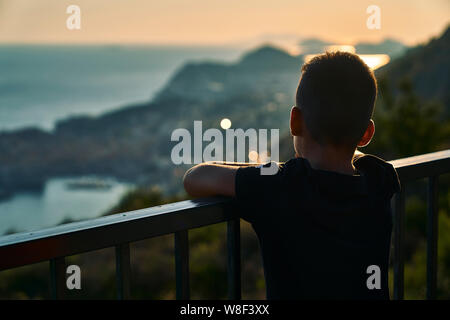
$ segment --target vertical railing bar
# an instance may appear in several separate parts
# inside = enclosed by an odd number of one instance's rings
[[[65,257],[52,258],[54,259],[49,260],[50,274],[50,289],[51,299],[55,300],[59,300],[64,299],[64,295],[66,287],[65,280]]]
[[[427,299],[436,299],[437,277],[437,260],[438,252],[437,254],[438,230],[438,176],[433,176],[428,178],[427,203]]]
[[[176,300],[186,300],[190,299],[189,271],[189,249],[188,234],[188,230],[183,230],[175,233],[175,262],[176,284]]]
[[[130,247],[129,243],[123,243],[115,246],[116,268],[116,274],[117,296],[117,300],[125,300],[130,299],[130,286],[131,276],[130,253]]]
[[[228,255],[227,264],[228,270],[227,274],[228,290],[228,298],[234,300],[241,300],[241,261],[240,238],[240,220],[241,219],[237,218],[227,221],[227,257]]]
[[[394,222],[394,300],[402,300],[404,297],[404,227],[405,205],[405,188],[406,187],[402,186],[402,190],[396,194],[395,199]]]

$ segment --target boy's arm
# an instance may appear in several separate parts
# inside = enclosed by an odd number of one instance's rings
[[[258,165],[258,163],[215,163],[209,162],[211,163],[203,163],[190,168],[185,174],[183,180],[185,190],[190,196],[197,197],[204,197],[221,195],[235,197],[235,180],[236,172],[241,166]]]

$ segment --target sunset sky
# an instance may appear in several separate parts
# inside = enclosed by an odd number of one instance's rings
[[[332,1],[274,0],[120,0],[0,0],[0,43],[140,43],[163,44],[228,45],[239,45],[247,43],[275,39],[288,40],[311,37],[317,37],[333,41],[352,44],[356,41],[378,41],[386,37],[391,37],[412,45],[425,41],[431,37],[439,35],[450,21],[450,1],[446,0],[390,0],[352,1],[346,0]],[[75,4],[81,7],[81,30],[69,31],[66,27],[67,5]],[[381,30],[369,30],[366,26],[367,15],[366,8],[373,3],[381,8]]]

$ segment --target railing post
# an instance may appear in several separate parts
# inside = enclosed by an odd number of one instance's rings
[[[427,299],[436,299],[437,277],[437,263],[438,249],[437,245],[438,239],[438,176],[428,177],[427,207]]]
[[[65,257],[60,257],[49,260],[50,272],[50,287],[51,299],[56,300],[64,299],[64,295],[66,288],[66,283]]]
[[[241,219],[237,218],[227,221],[227,241],[228,259],[227,264],[228,270],[227,274],[228,290],[228,298],[234,300],[241,300],[241,262],[240,239],[240,220]]]
[[[405,188],[406,187],[402,186],[402,190],[396,194],[395,199],[394,222],[394,300],[402,300],[404,296],[404,226],[405,204]]]
[[[176,283],[176,300],[186,300],[190,299],[189,272],[189,251],[188,234],[188,230],[183,230],[175,233],[175,261]]]
[[[130,248],[129,243],[118,244],[115,248],[116,264],[116,273],[117,295],[117,300],[125,300],[130,298],[130,280],[131,276],[130,255]]]

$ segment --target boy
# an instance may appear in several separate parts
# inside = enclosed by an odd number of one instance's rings
[[[375,132],[372,116],[377,93],[376,81],[373,73],[357,55],[344,52],[334,52],[317,56],[302,67],[302,73],[296,95],[296,105],[291,109],[290,126],[296,157],[279,166],[277,173],[273,175],[261,175],[261,168],[253,165],[237,166],[208,163],[195,166],[186,173],[184,180],[185,189],[192,196],[222,195],[236,197],[241,217],[251,223],[259,239],[263,259],[267,299],[389,299],[388,278],[388,265],[392,224],[390,202],[392,196],[400,187],[395,169],[388,163],[374,156],[361,154],[355,148],[366,146],[371,140]]]

